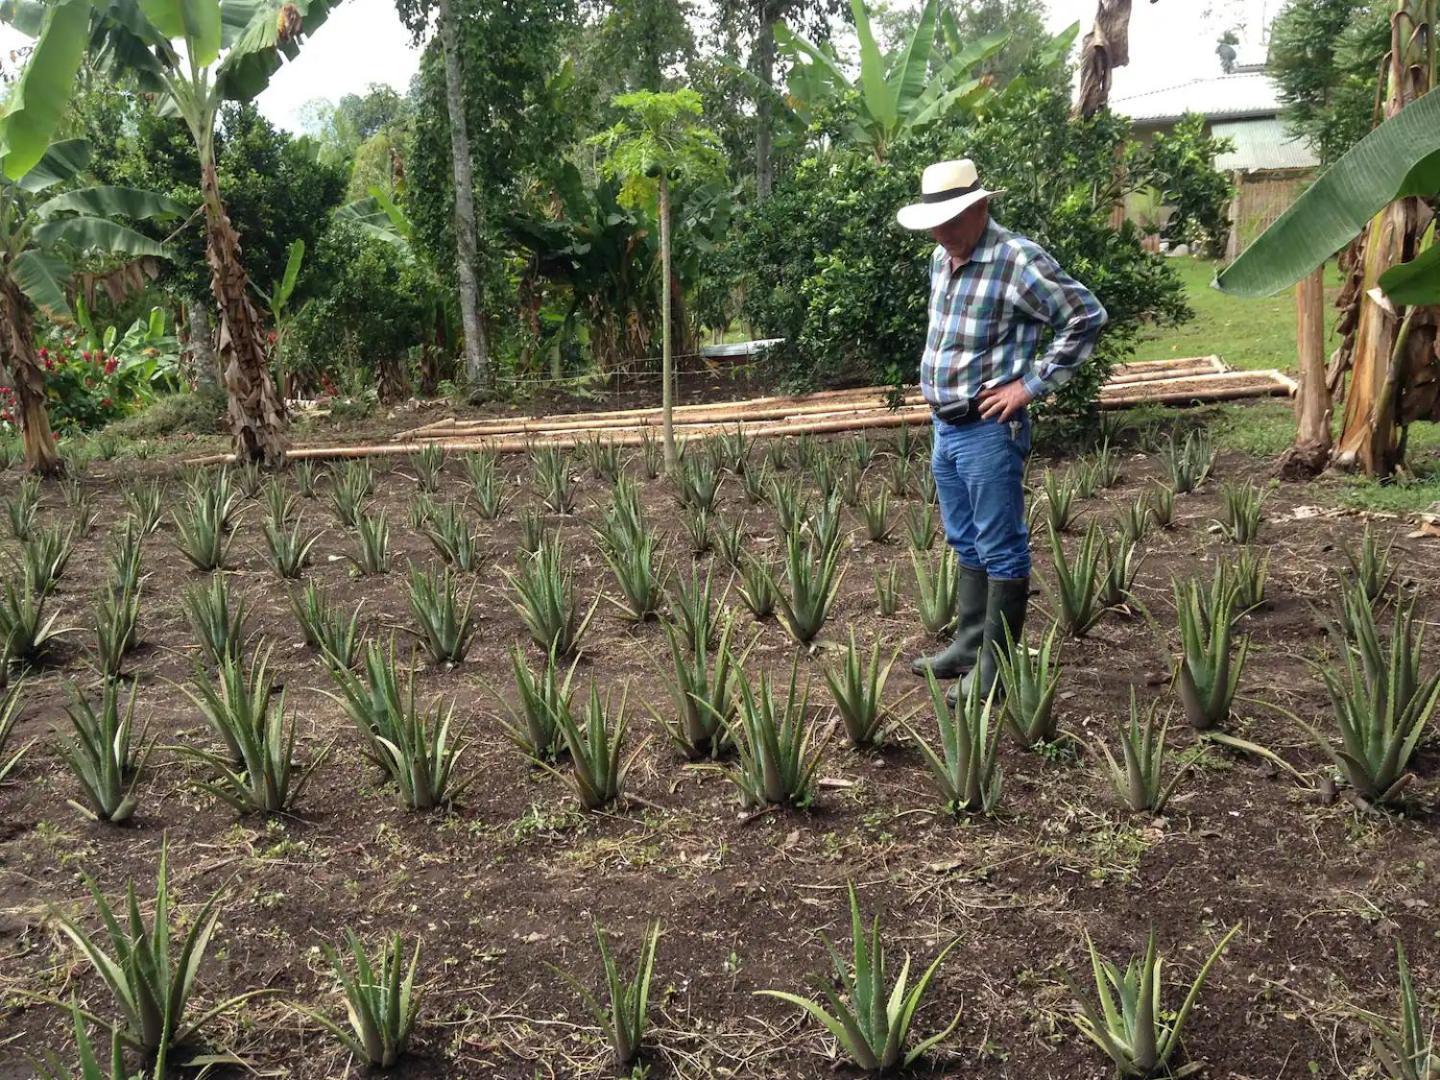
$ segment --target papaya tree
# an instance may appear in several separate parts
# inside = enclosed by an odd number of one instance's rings
[[[166,254],[163,245],[116,220],[172,219],[184,211],[180,204],[153,193],[115,186],[88,186],[58,192],[89,164],[90,147],[83,139],[54,142],[34,162],[11,163],[8,153],[0,171],[0,365],[9,371],[14,390],[26,468],[43,476],[62,474],[64,467],[49,420],[44,367],[36,346],[34,324],[37,311],[54,320],[72,320],[71,298],[81,272],[90,275],[91,286],[101,277],[113,292],[123,292],[125,285],[144,281],[150,262]],[[7,135],[13,114],[0,122],[0,139]]]
[[[610,152],[603,169],[640,191],[654,183],[660,236],[662,343],[662,415],[664,450],[667,472],[673,473],[678,462],[673,431],[673,398],[674,390],[672,316],[673,275],[671,269],[671,183],[700,183],[722,174],[726,165],[715,133],[699,124],[703,106],[699,93],[688,88],[670,92],[639,91],[615,96],[613,104],[628,114],[609,130],[594,138]]]
[[[296,57],[302,36],[314,32],[328,16],[331,0],[57,0],[52,3],[23,0],[0,9],[15,28],[35,39],[31,55],[12,88],[5,118],[5,172],[13,179],[24,175],[40,158],[61,119],[85,59],[113,76],[133,78],[142,92],[153,93],[183,121],[196,146],[212,291],[220,317],[219,356],[238,459],[278,465],[284,456],[284,407],[270,371],[264,331],[241,256],[240,238],[229,220],[217,179],[215,149],[216,120],[224,102],[251,100],[262,91],[285,58]]]
[[[1240,295],[1268,295],[1294,284],[1343,248],[1341,267],[1347,277],[1339,300],[1341,342],[1332,367],[1335,379],[1349,373],[1343,418],[1331,461],[1379,477],[1390,477],[1403,466],[1406,426],[1416,420],[1440,421],[1440,289],[1433,284],[1440,259],[1434,244],[1435,200],[1440,197],[1440,91],[1436,90],[1435,0],[1397,0],[1391,17],[1392,37],[1384,73],[1384,121],[1339,159],[1216,280],[1218,288]]]
[[[973,110],[994,96],[990,79],[976,76],[976,69],[1010,43],[1009,34],[996,34],[962,46],[953,14],[941,11],[939,0],[927,0],[907,44],[889,54],[883,53],[872,31],[870,14],[862,0],[850,0],[859,46],[860,70],[854,79],[844,70],[831,44],[817,43],[777,22],[774,30],[776,42],[793,63],[788,77],[789,101],[802,117],[823,102],[854,100],[856,117],[844,133],[849,142],[870,148],[878,161],[884,159],[889,146],[899,137],[922,129],[958,111]],[[941,26],[948,53],[934,56],[937,25]]]

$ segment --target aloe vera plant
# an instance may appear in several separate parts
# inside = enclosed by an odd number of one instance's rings
[[[423,531],[443,560],[458,571],[472,573],[480,570],[485,561],[478,534],[471,526],[462,509],[453,502],[445,502],[437,507],[429,522]]]
[[[874,577],[877,611],[881,615],[887,617],[895,615],[899,609],[900,600],[899,571],[898,565],[892,563],[884,571],[877,571]]]
[[[619,799],[628,770],[644,747],[643,742],[626,755],[624,745],[628,724],[626,708],[628,689],[623,693],[618,708],[612,709],[609,697],[603,698],[593,683],[584,712],[584,726],[566,709],[556,709],[553,714],[570,757],[570,771],[564,775],[585,810],[599,810]],[[553,766],[545,766],[557,772]]]
[[[890,514],[890,492],[886,489],[880,488],[869,497],[860,501],[861,516],[864,523],[867,540],[873,543],[882,543],[888,540],[893,532],[894,524]]]
[[[1133,501],[1122,503],[1117,515],[1118,536],[1131,543],[1138,543],[1147,535],[1153,517],[1150,502],[1147,496],[1142,494]]]
[[[1078,638],[1083,637],[1100,621],[1106,610],[1101,601],[1104,578],[1101,572],[1101,561],[1106,551],[1098,525],[1092,522],[1082,538],[1073,561],[1067,561],[1059,534],[1051,529],[1049,538],[1055,575],[1055,585],[1052,590],[1057,619],[1067,634]]]
[[[653,536],[646,528],[633,533],[623,533],[611,543],[602,545],[602,555],[609,566],[623,597],[614,601],[628,619],[637,623],[646,621],[655,616],[663,606],[667,573],[661,552],[657,550]]]
[[[598,598],[583,615],[576,592],[573,572],[562,545],[557,539],[541,543],[534,555],[522,557],[520,572],[508,577],[518,598],[511,603],[529,631],[533,640],[543,653],[553,653],[562,660],[576,651],[599,603]]]
[[[734,731],[739,761],[730,775],[747,806],[785,805],[801,807],[809,805],[814,796],[816,776],[824,757],[824,741],[817,738],[809,714],[809,688],[799,688],[797,655],[783,701],[775,694],[769,674],[763,672],[757,680],[742,679]]]
[[[771,616],[775,610],[778,593],[773,571],[767,562],[747,553],[739,568],[739,579],[736,590],[743,604],[758,621]]]
[[[575,485],[569,458],[562,449],[554,446],[539,446],[532,451],[531,460],[537,489],[546,510],[552,514],[567,515],[573,512],[575,504]]]
[[[738,680],[743,657],[737,657],[732,648],[733,620],[726,618],[714,648],[703,636],[692,647],[673,623],[664,624],[674,677],[669,683],[674,711],[673,720],[651,709],[679,749],[691,760],[719,757],[731,744],[731,728],[738,705]]]
[[[412,455],[410,463],[414,471],[416,484],[420,491],[434,493],[440,491],[445,461],[445,454],[442,447],[433,443],[425,445]]]
[[[47,594],[33,592],[22,583],[11,580],[4,583],[4,595],[0,599],[0,653],[5,656],[8,662],[37,663],[45,657],[53,643],[60,637],[69,632],[69,628],[55,628],[59,613],[46,614]]]
[[[1167,529],[1171,527],[1174,521],[1174,503],[1176,491],[1173,486],[1157,483],[1149,491],[1149,504],[1151,519],[1160,529]]]
[[[1386,1080],[1433,1080],[1440,1075],[1440,1051],[1435,1044],[1435,1024],[1426,1027],[1403,945],[1396,941],[1396,963],[1399,986],[1398,1021],[1363,1011],[1358,1015],[1372,1029],[1371,1051]]]
[[[1415,628],[1412,606],[1398,604],[1388,645],[1382,645],[1375,631],[1372,618],[1355,649],[1345,648],[1343,673],[1329,665],[1319,669],[1330,697],[1340,740],[1338,749],[1319,729],[1286,710],[1330,756],[1361,797],[1381,805],[1394,803],[1414,778],[1408,767],[1440,701],[1440,669],[1424,678],[1420,669],[1423,653],[1423,631]]]
[[[1098,590],[1097,600],[1101,607],[1106,609],[1119,607],[1132,599],[1134,582],[1143,558],[1138,552],[1138,543],[1118,535],[1105,539],[1103,551],[1104,557],[1104,570]]]
[[[1357,583],[1369,603],[1374,604],[1384,595],[1394,581],[1396,570],[1391,554],[1393,540],[1385,548],[1380,548],[1367,522],[1358,550],[1344,549],[1343,553],[1350,569],[1350,579]]]
[[[889,714],[884,704],[883,695],[890,671],[898,655],[898,650],[891,651],[887,660],[883,658],[879,641],[875,643],[867,659],[858,648],[852,627],[847,650],[838,668],[824,668],[824,678],[842,722],[849,744],[858,748],[874,747],[883,741]]]
[[[191,482],[188,504],[174,516],[177,533],[176,545],[197,570],[214,571],[225,566],[233,534],[232,530],[234,514],[239,502],[238,495],[230,490],[226,475],[224,471],[207,482],[203,473]]]
[[[771,488],[772,472],[768,464],[757,468],[752,466],[744,470],[740,475],[742,490],[748,504],[755,506],[768,503]]]
[[[478,620],[474,614],[473,589],[462,599],[458,585],[448,568],[438,573],[426,573],[412,567],[408,585],[409,606],[418,627],[416,635],[434,664],[454,665],[463,662],[479,629]]]
[[[4,689],[4,693],[0,695],[0,784],[6,779],[19,763],[33,743],[27,744],[11,753],[9,746],[19,720],[21,708],[24,701],[24,680],[17,680],[7,688],[0,684],[0,689]]]
[[[1060,627],[1053,623],[1034,650],[1014,641],[1009,626],[1005,624],[1006,647],[996,652],[998,674],[1004,693],[1004,725],[1021,747],[1034,748],[1054,742],[1058,734],[1054,706],[1061,668]]]
[[[134,483],[124,491],[124,501],[129,514],[142,536],[152,535],[158,528],[163,516],[164,494],[159,481],[151,481]]]
[[[226,742],[239,750],[240,762],[232,764],[231,753],[219,754],[192,746],[179,746],[180,753],[212,770],[211,778],[198,782],[196,786],[231,806],[240,814],[269,814],[287,810],[298,799],[309,779],[328,756],[328,748],[316,756],[308,767],[300,768],[295,761],[297,727],[293,719],[286,723],[283,690],[261,708],[266,713],[259,723],[253,723],[249,717],[228,713],[217,714],[235,722],[226,733]]]
[[[28,590],[34,595],[45,596],[52,593],[62,578],[74,552],[75,532],[54,527],[36,527],[26,540],[21,543],[19,560],[12,559],[12,564]]]
[[[927,551],[932,548],[937,534],[935,508],[933,503],[927,500],[916,506],[912,506],[907,516],[906,527],[907,536],[910,548],[917,551],[923,550]]]
[[[244,762],[243,740],[250,732],[263,728],[275,688],[269,665],[271,649],[263,645],[255,651],[248,666],[242,663],[238,656],[228,657],[219,663],[214,678],[197,669],[192,680],[193,689],[181,688],[199,710],[215,736],[224,744],[230,763],[238,765]]]
[[[1177,786],[1195,759],[1187,760],[1166,779],[1168,719],[1158,720],[1158,702],[1154,702],[1142,713],[1133,687],[1130,696],[1129,722],[1120,731],[1122,758],[1118,762],[1104,742],[1100,743],[1100,750],[1106,761],[1108,774],[1116,790],[1130,810],[1158,815],[1163,813]]]
[[[715,626],[715,600],[713,586],[713,573],[709,570],[702,576],[696,566],[688,577],[678,577],[672,590],[669,608],[669,621],[681,633],[687,648],[693,652],[713,642]]]
[[[956,1031],[962,1015],[958,1012],[947,1027],[906,1049],[915,1018],[942,963],[959,942],[958,937],[949,943],[911,986],[909,982],[910,958],[907,954],[892,985],[879,915],[875,916],[866,930],[853,883],[848,887],[851,921],[851,956],[848,963],[827,938],[825,943],[834,963],[833,977],[816,976],[815,983],[823,1001],[780,990],[762,990],[755,993],[796,1005],[816,1020],[833,1036],[855,1067],[880,1075],[908,1067]]]
[[[1226,599],[1220,603],[1220,610],[1205,611],[1204,593],[1200,584],[1192,580],[1182,585],[1178,580],[1173,585],[1182,649],[1177,665],[1177,684],[1187,718],[1196,730],[1204,731],[1218,727],[1228,719],[1248,653],[1249,638],[1242,638],[1237,648],[1233,647],[1235,613],[1233,588],[1222,594]]]
[[[58,745],[60,756],[80,784],[84,802],[69,800],[70,804],[92,819],[117,824],[127,821],[133,814],[138,802],[136,788],[151,748],[145,744],[145,729],[136,732],[134,720],[136,688],[132,687],[128,704],[122,711],[119,686],[114,681],[105,681],[98,710],[72,686],[72,701],[65,709],[73,731],[69,738],[61,738]]]
[[[679,470],[675,473],[676,495],[682,507],[713,512],[717,508],[719,493],[724,481],[724,474],[718,470],[710,460],[701,455],[685,455],[681,460]]]
[[[212,576],[208,585],[187,590],[182,601],[190,623],[191,629],[208,658],[217,665],[228,659],[238,659],[245,637],[244,629],[248,607],[243,597],[232,600],[226,579],[223,575],[217,574]]]
[[[106,900],[94,879],[82,873],[103,923],[104,935],[91,936],[73,916],[55,907],[50,911],[60,928],[92,966],[113,997],[123,1019],[111,1031],[153,1063],[153,1076],[166,1076],[171,1049],[190,1042],[205,1022],[268,990],[250,991],[221,1000],[193,1019],[186,1014],[220,916],[219,900],[226,886],[214,892],[182,925],[171,920],[175,897],[169,885],[167,844],[162,841],[151,919],[146,925],[134,881],[127,884],[125,906],[117,912]]]
[[[416,708],[412,678],[408,703],[394,718],[389,732],[374,735],[374,748],[382,766],[396,786],[401,805],[411,810],[427,810],[446,805],[458,797],[474,778],[459,779],[457,766],[467,744],[452,735],[454,706],[444,704],[437,698],[428,710]]]
[[[1224,935],[1193,980],[1178,1010],[1172,1012],[1163,1007],[1163,959],[1158,953],[1155,935],[1151,930],[1144,955],[1132,957],[1123,971],[1101,957],[1088,933],[1084,939],[1090,957],[1094,986],[1094,999],[1084,993],[1068,974],[1064,975],[1079,1008],[1072,1020],[1078,1029],[1107,1055],[1121,1078],[1147,1078],[1159,1075],[1187,1076],[1201,1070],[1197,1061],[1175,1069],[1170,1063],[1181,1046],[1181,1033],[1214,964],[1240,929],[1239,923]]]
[[[464,457],[465,467],[477,513],[482,520],[493,521],[499,518],[507,501],[507,496],[498,473],[495,454],[488,452],[471,452]]]
[[[358,935],[346,928],[344,953],[327,945],[323,950],[345,998],[348,1030],[314,1009],[304,1008],[300,1010],[339,1039],[356,1059],[380,1070],[390,1068],[405,1054],[417,1021],[423,995],[414,982],[421,955],[421,941],[417,939],[406,963],[404,938],[398,933],[388,936],[372,958]]]
[[[122,672],[125,658],[137,643],[140,592],[138,585],[133,587],[109,587],[102,594],[96,606],[94,617],[96,644],[96,666],[106,678],[117,678]]]
[[[338,520],[347,527],[354,528],[364,510],[365,504],[374,489],[374,474],[366,462],[343,462],[334,469],[330,498],[332,508]]]
[[[389,544],[390,533],[386,516],[383,511],[374,515],[360,513],[355,520],[354,529],[356,552],[347,556],[359,575],[366,576],[385,574],[389,572],[391,563]]]
[[[839,568],[839,544],[824,546],[805,541],[797,532],[787,537],[786,556],[786,588],[778,591],[776,598],[779,622],[797,643],[807,645],[815,639],[823,628],[835,600],[843,573]]]
[[[78,1073],[73,1073],[60,1064],[53,1054],[47,1054],[46,1061],[33,1063],[41,1080],[135,1080],[136,1076],[126,1067],[124,1056],[125,1043],[118,1033],[112,1033],[108,1069],[102,1062],[89,1035],[86,1018],[77,1001],[72,998],[69,1009],[71,1018],[72,1037],[78,1062]]]
[[[294,479],[297,493],[303,499],[312,500],[318,497],[320,473],[313,461],[303,460],[292,464],[290,470]]]
[[[1061,474],[1052,469],[1046,472],[1042,486],[1045,498],[1044,502],[1046,521],[1051,530],[1058,533],[1066,531],[1076,518],[1075,500],[1081,494],[1074,474]]]
[[[534,763],[556,762],[567,750],[557,713],[571,714],[572,682],[575,667],[573,663],[561,680],[560,667],[553,655],[547,657],[543,669],[537,674],[531,671],[518,644],[512,644],[510,656],[519,702],[519,709],[512,709],[512,721],[500,721],[509,739]]]
[[[649,1020],[649,998],[661,925],[656,922],[651,924],[642,941],[634,978],[628,980],[622,973],[610,950],[605,933],[596,922],[594,929],[605,981],[604,1000],[592,993],[573,976],[553,965],[547,965],[578,993],[610,1041],[617,1066],[628,1067],[639,1057]]]
[[[950,706],[932,671],[927,668],[926,675],[939,733],[938,744],[933,744],[907,723],[906,728],[925,760],[945,810],[955,816],[965,813],[993,814],[998,806],[1003,784],[997,750],[1002,725],[993,710],[993,697],[981,697],[979,680],[972,680],[969,689]]]
[[[298,498],[288,490],[282,482],[273,478],[265,487],[265,493],[262,500],[266,518],[278,526],[282,526],[292,523],[298,515]]]
[[[921,624],[927,632],[937,637],[944,635],[955,620],[959,582],[958,564],[951,549],[943,547],[933,561],[933,572],[927,568],[912,548],[910,555],[917,586],[916,603]]]
[[[262,528],[267,550],[267,561],[273,571],[284,580],[300,579],[311,552],[322,534],[305,532],[302,518],[297,516],[291,524],[287,525],[272,518],[263,521]]]
[[[6,515],[12,537],[18,541],[23,542],[29,538],[39,519],[39,496],[40,492],[38,478],[32,476],[22,479],[14,495],[5,501]]]
[[[712,550],[713,540],[711,529],[712,514],[710,510],[702,506],[685,505],[681,507],[679,517],[690,552],[695,556],[704,555]]]
[[[357,659],[360,645],[360,616],[365,601],[360,601],[347,619],[328,591],[312,581],[301,590],[290,594],[290,603],[306,645],[319,651],[327,660],[346,668],[351,667]]]
[[[1248,480],[1241,483],[1223,485],[1221,491],[1221,517],[1216,523],[1222,535],[1233,543],[1242,544],[1252,543],[1259,535],[1262,519],[1264,493]]]
[[[1168,475],[1171,489],[1178,494],[1187,494],[1203,484],[1213,470],[1216,454],[1209,436],[1205,432],[1197,430],[1189,433],[1182,441],[1178,441],[1173,434],[1158,455],[1162,466]]]
[[[110,586],[113,590],[129,590],[138,592],[142,579],[142,542],[143,532],[133,518],[127,517],[113,536],[108,559]]]
[[[390,759],[379,740],[383,738],[395,743],[402,717],[415,709],[414,671],[405,672],[403,679],[396,665],[394,639],[385,646],[373,639],[365,647],[359,674],[332,663],[327,666],[340,693],[324,692],[342,707],[360,737],[360,749],[372,763],[387,770]]]

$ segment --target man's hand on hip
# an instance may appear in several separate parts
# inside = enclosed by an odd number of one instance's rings
[[[1027,406],[1032,400],[1032,396],[1019,378],[980,392],[978,399],[980,416],[1005,423]]]

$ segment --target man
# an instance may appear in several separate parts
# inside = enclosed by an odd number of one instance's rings
[[[996,650],[1021,637],[1029,595],[1030,556],[1023,487],[1024,468],[1031,444],[1028,404],[1061,387],[1090,355],[1108,315],[1092,293],[1060,269],[1055,260],[1034,242],[1006,230],[989,216],[989,199],[1002,193],[981,187],[974,162],[964,159],[933,164],[923,172],[921,202],[902,208],[896,217],[903,228],[929,232],[937,244],[930,263],[929,327],[921,367],[921,391],[934,412],[932,465],[946,537],[959,562],[959,580],[955,638],[944,651],[912,662],[914,673],[964,681],[949,690],[951,702],[977,679],[981,695],[989,694],[996,680]]]

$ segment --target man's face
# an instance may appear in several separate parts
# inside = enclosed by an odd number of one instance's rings
[[[967,259],[984,232],[988,219],[988,200],[982,199],[954,218],[931,230],[933,239],[953,256],[960,259]]]

